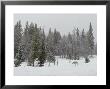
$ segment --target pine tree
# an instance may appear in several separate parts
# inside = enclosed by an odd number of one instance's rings
[[[68,49],[67,48],[68,45],[67,40],[67,36],[64,35],[61,39],[60,44],[60,57],[65,58],[66,58]]]
[[[59,43],[61,39],[60,31],[59,33],[55,28],[54,30],[54,53],[55,55],[59,55]]]
[[[37,29],[37,25],[36,23],[33,31],[35,32],[33,32],[32,41],[32,57],[31,55],[33,65],[34,67],[34,61],[37,60],[35,59],[39,57],[40,53],[41,42],[39,41],[41,41],[38,28]]]
[[[73,31],[73,36],[72,39],[73,39],[72,43],[73,41],[72,46],[73,58],[74,60],[78,60],[78,54],[79,56],[78,51],[78,46],[79,48],[78,44],[78,40],[79,34],[78,29],[75,28]]]
[[[74,58],[74,60],[79,60],[80,54],[80,38],[79,29],[77,28],[78,29],[74,29],[73,32],[73,37],[72,50]]]
[[[23,46],[23,57],[24,61],[27,61],[28,60],[29,50],[28,52],[29,47],[29,43],[28,45],[29,39],[29,25],[28,20],[25,25],[25,26],[22,38]]]
[[[81,35],[81,56],[82,56],[86,59],[87,58],[89,54],[89,50],[88,43],[87,35],[84,30],[84,28]]]
[[[42,37],[42,41],[41,39],[42,42],[41,47],[41,51],[38,59],[39,61],[40,66],[39,64],[40,68],[42,66],[44,66],[44,62],[46,61],[46,53],[45,40],[45,34],[43,29]]]
[[[68,57],[71,61],[73,55],[72,50],[72,36],[69,32],[68,36],[68,40],[66,41],[68,41],[67,54],[67,59]]]
[[[19,21],[15,24],[14,29],[14,58],[16,58],[16,56],[18,53],[19,46],[21,42],[22,34],[22,28],[21,21]]]
[[[91,57],[94,49],[94,42],[93,29],[90,21],[89,32],[88,30],[87,35],[88,41],[89,51],[91,55]]]
[[[54,52],[55,54],[54,49],[54,35],[52,31],[51,32],[51,27],[49,30],[49,34],[48,34],[47,38],[46,42],[47,40],[46,51],[46,55],[47,53],[46,59],[49,63],[49,67],[51,62],[53,62],[55,65],[55,61]]]
[[[27,62],[28,60],[28,65],[31,66],[32,65],[34,60],[33,59],[32,54],[33,56],[33,49],[32,51],[33,47],[32,45],[33,43],[33,36],[35,28],[34,30],[34,24],[32,22],[29,26],[28,35],[28,47],[27,51],[29,52]]]
[[[77,45],[76,50],[77,56],[77,60],[79,60],[80,54],[80,40],[79,29],[77,27],[76,34],[76,43]]]
[[[77,59],[77,55],[76,46],[77,48],[76,39],[76,33],[74,28],[73,33],[73,46],[72,51],[73,49],[73,55],[75,61]]]
[[[16,25],[15,24],[14,33],[14,56],[16,60],[15,59],[14,63],[16,67],[20,65],[23,60],[23,54],[22,56],[23,51],[22,40],[22,28],[21,21],[18,21]]]
[[[54,34],[51,30],[51,27],[49,30],[49,33],[48,33],[46,41],[47,41],[47,50],[49,50],[54,56],[55,51],[54,53]]]
[[[81,56],[84,56],[85,58],[86,50],[87,50],[85,46],[86,46],[86,42],[85,44],[86,40],[86,37],[84,29],[83,28],[81,35]]]

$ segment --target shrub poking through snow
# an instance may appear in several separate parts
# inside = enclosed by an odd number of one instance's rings
[[[88,57],[85,58],[85,63],[89,63],[90,61]]]

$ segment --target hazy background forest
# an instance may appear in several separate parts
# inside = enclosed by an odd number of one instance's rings
[[[54,65],[64,64],[62,60],[67,60],[71,63],[69,64],[73,64],[77,65],[80,59],[81,61],[83,57],[84,63],[90,63],[92,58],[96,59],[97,51],[97,40],[96,35],[97,31],[96,30],[97,27],[96,15],[89,15],[85,14],[77,15],[53,15],[52,14],[48,15],[46,14],[42,15],[24,15],[17,14],[19,15],[15,15],[14,20],[15,18],[14,25],[14,63],[15,67],[17,67],[21,66],[21,64],[25,62],[27,67],[28,66],[39,67],[44,67],[47,62],[49,67],[52,62]],[[65,64],[64,67],[66,67]],[[41,18],[41,23],[40,21]],[[73,22],[71,21],[74,20]],[[72,18],[73,16],[73,20]],[[76,20],[76,24],[75,22]]]

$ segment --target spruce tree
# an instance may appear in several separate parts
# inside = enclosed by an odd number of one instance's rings
[[[60,57],[65,58],[66,58],[67,54],[67,47],[68,45],[67,40],[67,36],[64,35],[61,39],[60,44]]]
[[[55,55],[59,55],[59,43],[61,39],[61,37],[60,32],[57,31],[55,27],[54,32],[54,53]]]
[[[32,23],[29,25],[28,36],[28,53],[29,51],[28,58],[28,64],[30,67],[33,63],[33,56],[32,58],[33,52],[33,45],[32,47],[33,42],[34,30],[34,23]]]
[[[49,50],[54,56],[55,51],[54,53],[54,34],[51,30],[51,27],[49,30],[49,33],[48,33],[46,41],[47,41],[47,50]]]
[[[90,21],[89,31],[87,33],[88,43],[90,55],[92,56],[92,55],[94,48],[94,42],[93,29]]]
[[[42,66],[44,66],[44,62],[46,61],[46,53],[45,40],[45,35],[44,30],[43,30],[41,42],[42,42],[41,47],[41,51],[40,52],[39,59],[38,57],[39,62],[40,66],[39,64],[40,68]]]
[[[23,55],[24,61],[27,61],[28,60],[29,50],[28,52],[29,47],[29,43],[28,45],[29,39],[29,25],[28,20],[25,25],[25,26],[22,39],[23,41],[22,40],[24,48],[23,51]]]
[[[68,41],[67,39],[68,43],[67,54],[67,59],[68,57],[71,61],[73,55],[72,50],[72,36],[69,32],[68,37]]]
[[[84,30],[84,28],[81,35],[81,56],[83,56],[84,57],[86,62],[90,62],[87,60],[89,60],[88,55],[89,55],[89,51],[88,42],[87,35]]]
[[[76,34],[76,43],[77,45],[76,50],[77,56],[77,60],[79,60],[80,54],[80,40],[79,29],[77,27]]]
[[[85,46],[87,46],[86,43],[86,37],[84,29],[83,28],[81,35],[81,49],[80,53],[81,51],[81,56],[84,56],[85,58],[86,50],[87,50]]]
[[[16,54],[18,54],[18,53],[19,49],[18,51],[21,41],[22,35],[22,28],[21,21],[19,21],[15,24],[14,29],[14,58],[16,58]]]
[[[80,52],[80,40],[79,29],[77,28],[76,30],[76,27],[73,31],[73,38],[72,49],[74,60],[79,60]]]
[[[16,67],[20,65],[23,60],[23,54],[22,56],[23,51],[22,40],[22,28],[21,21],[18,21],[16,25],[15,24],[14,33],[14,57],[16,60],[15,59],[14,63]]]
[[[40,50],[41,42],[39,41],[41,41],[38,28],[37,29],[37,25],[36,23],[33,31],[32,42],[32,57],[31,55],[33,65],[34,67],[34,62],[36,59],[37,58],[38,58],[40,54]]]

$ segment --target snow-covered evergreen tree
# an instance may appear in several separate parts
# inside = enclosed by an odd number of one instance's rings
[[[21,21],[18,21],[14,28],[14,57],[16,60],[15,59],[14,63],[16,67],[20,65],[23,60],[23,54],[22,56],[23,51],[22,40],[22,28]]]
[[[54,53],[55,55],[59,55],[60,50],[59,46],[60,48],[59,42],[60,44],[61,37],[60,32],[58,32],[55,28],[54,31]]]
[[[67,49],[68,51],[67,47],[68,45],[67,41],[67,37],[65,35],[61,38],[60,43],[60,57],[62,58],[66,58],[67,54]]]
[[[68,57],[71,61],[73,55],[72,50],[72,36],[69,32],[67,42],[68,42],[67,45],[67,59]]]
[[[88,59],[89,53],[89,49],[88,42],[87,35],[84,30],[84,28],[81,35],[81,56],[85,58],[85,63],[88,63],[89,61],[89,57]]]
[[[76,34],[76,43],[77,45],[76,50],[77,56],[77,60],[79,60],[80,54],[80,38],[79,29],[77,27]]]
[[[46,61],[46,53],[45,40],[45,35],[44,30],[43,30],[41,42],[42,42],[41,47],[41,49],[40,54],[38,58],[39,62],[39,66],[44,66],[44,62]]]
[[[34,28],[34,23],[32,23],[29,25],[28,38],[28,53],[29,51],[27,62],[28,60],[28,64],[30,67],[33,63],[32,55],[33,53],[32,46],[33,40]]]
[[[21,42],[22,34],[22,28],[21,21],[19,21],[15,24],[14,29],[14,57],[15,59],[17,54],[18,55],[19,50],[18,50]]]
[[[41,49],[41,42],[39,41],[41,41],[38,28],[37,29],[37,25],[36,23],[33,31],[32,42],[32,57],[31,57],[33,62],[33,66],[34,66],[34,62],[36,59],[37,58],[38,58],[40,54],[40,49],[41,51],[40,47]]]
[[[48,33],[46,41],[47,45],[45,46],[47,46],[47,50],[49,50],[54,56],[55,51],[54,50],[54,34],[51,30],[51,27],[49,30],[49,33]]]
[[[29,51],[28,50],[29,46],[28,41],[29,43],[29,25],[28,20],[25,25],[25,26],[22,38],[23,51],[23,57],[24,61],[27,61],[28,59]]]
[[[89,31],[87,33],[88,43],[90,55],[92,56],[92,55],[94,48],[94,41],[93,30],[91,22],[90,21]]]
[[[87,43],[87,37],[83,28],[81,35],[81,56],[84,56],[85,57],[87,53],[88,52],[86,52],[88,48],[86,47],[88,46]]]
[[[75,60],[79,60],[80,52],[80,39],[78,27],[76,30],[76,27],[73,31],[73,41],[72,46],[73,58]]]
[[[77,50],[76,38],[76,34],[75,30],[77,29],[74,29],[73,32],[73,49],[72,47],[73,53],[73,59],[76,60],[77,60],[77,53],[76,48]]]

